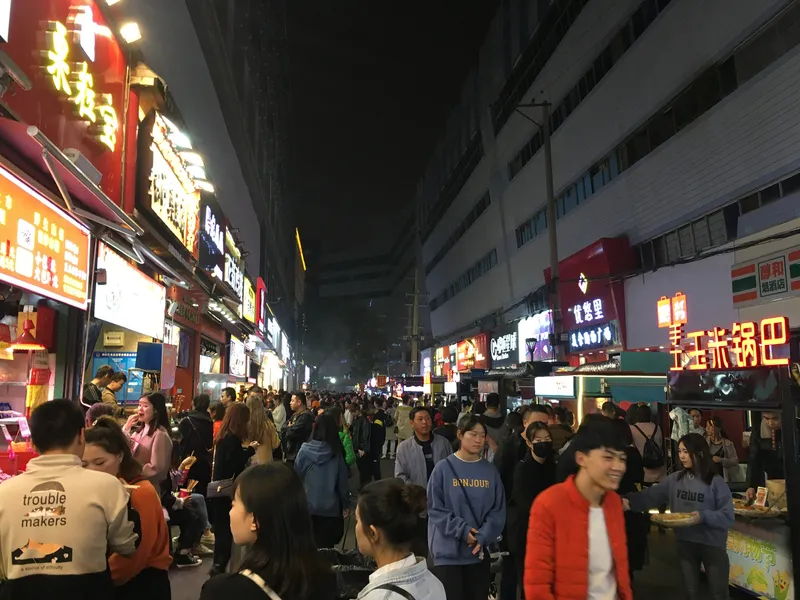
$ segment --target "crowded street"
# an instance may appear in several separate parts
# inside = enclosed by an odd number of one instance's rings
[[[247,0],[0,0],[0,600],[797,600],[800,571],[800,0],[407,0],[403,2]]]

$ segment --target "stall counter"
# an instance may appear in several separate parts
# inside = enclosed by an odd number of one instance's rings
[[[771,600],[793,600],[795,596],[790,545],[790,529],[782,519],[752,519],[736,516],[735,523],[728,535],[727,550],[730,564],[729,584],[764,598]]]

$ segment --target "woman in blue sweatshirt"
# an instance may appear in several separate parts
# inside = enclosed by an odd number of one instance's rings
[[[488,545],[496,541],[503,529],[506,517],[506,508],[504,488],[497,469],[482,457],[486,439],[486,429],[479,417],[473,415],[462,418],[458,427],[459,451],[437,463],[428,482],[428,540],[435,573],[444,586],[448,598],[463,600],[486,600],[491,579]]]
[[[712,600],[729,600],[729,562],[727,552],[728,530],[734,525],[734,514],[731,491],[723,478],[716,473],[708,445],[701,435],[691,432],[679,440],[679,459],[684,469],[670,475],[660,483],[642,492],[628,495],[624,501],[626,509],[641,512],[668,503],[671,513],[692,513],[697,524],[675,529],[682,571],[689,600],[699,600],[700,567],[702,563],[706,572]]]

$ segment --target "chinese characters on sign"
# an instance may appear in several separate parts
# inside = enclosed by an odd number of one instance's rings
[[[252,323],[255,323],[256,315],[256,295],[255,290],[250,280],[244,277],[244,292],[242,306],[242,314],[241,316]]]
[[[800,247],[796,246],[773,254],[754,258],[746,262],[731,266],[731,283],[733,307],[737,309],[752,306],[779,299],[800,295]]]
[[[226,232],[226,246],[225,261],[224,280],[234,291],[241,302],[243,300],[244,288],[244,277],[241,262],[241,253],[237,247],[234,238],[228,229]]]
[[[788,288],[787,274],[785,258],[783,256],[758,263],[759,292],[762,297],[785,293]]]
[[[150,185],[149,192],[150,207],[153,212],[193,255],[197,256],[197,241],[199,226],[199,212],[200,194],[179,153],[179,149],[172,142],[176,138],[173,125],[159,114],[155,114],[152,130],[152,167],[149,178]]]
[[[513,332],[497,337],[492,337],[490,344],[490,352],[493,361],[505,361],[512,357],[516,358],[517,346],[517,333]]]
[[[608,347],[619,343],[615,334],[615,328],[612,323],[583,328],[570,332],[570,352]]]
[[[685,369],[681,357],[685,354],[688,360],[686,369],[695,370],[766,367],[785,366],[789,364],[789,358],[773,357],[773,348],[782,346],[788,342],[789,326],[788,317],[771,317],[762,320],[758,323],[753,322],[733,323],[730,330],[718,327],[708,331],[693,331],[686,334],[689,348],[684,352],[683,345],[683,324],[673,323],[670,328],[671,353],[674,357],[673,372]]]
[[[9,172],[0,167],[0,279],[31,290],[42,295],[82,309],[87,307],[90,236],[89,231]]]
[[[51,80],[53,87],[74,105],[74,109],[79,118],[90,126],[90,130],[102,144],[112,151],[116,148],[119,123],[111,94],[98,94],[94,88],[94,78],[87,61],[74,62],[71,57],[70,32],[62,22],[52,21],[47,24],[46,38],[47,48],[44,54],[46,63],[44,67]],[[89,6],[87,11],[81,12],[82,18],[76,18],[73,22],[81,28],[77,33],[81,43],[81,47],[89,61],[94,61],[94,43],[89,44],[89,31],[92,30],[92,40],[95,26]]]
[[[594,321],[603,321],[605,318],[602,299],[597,298],[591,301],[586,301],[580,304],[576,304],[571,310],[573,314],[576,324],[590,323]]]

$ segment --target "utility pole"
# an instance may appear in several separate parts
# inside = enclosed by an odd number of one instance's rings
[[[419,372],[419,309],[420,285],[419,287],[420,271],[418,263],[415,267],[413,300],[412,307],[411,340],[411,355],[412,373],[416,376]]]
[[[517,112],[540,128],[543,135],[547,204],[546,209],[546,216],[549,246],[551,279],[549,289],[550,304],[552,311],[553,334],[554,338],[552,345],[554,359],[559,360],[563,354],[561,343],[562,325],[559,280],[559,262],[557,232],[556,206],[554,192],[551,140],[550,102],[522,104],[517,107]],[[543,112],[543,124],[538,123],[518,109],[524,107],[541,107]]]

